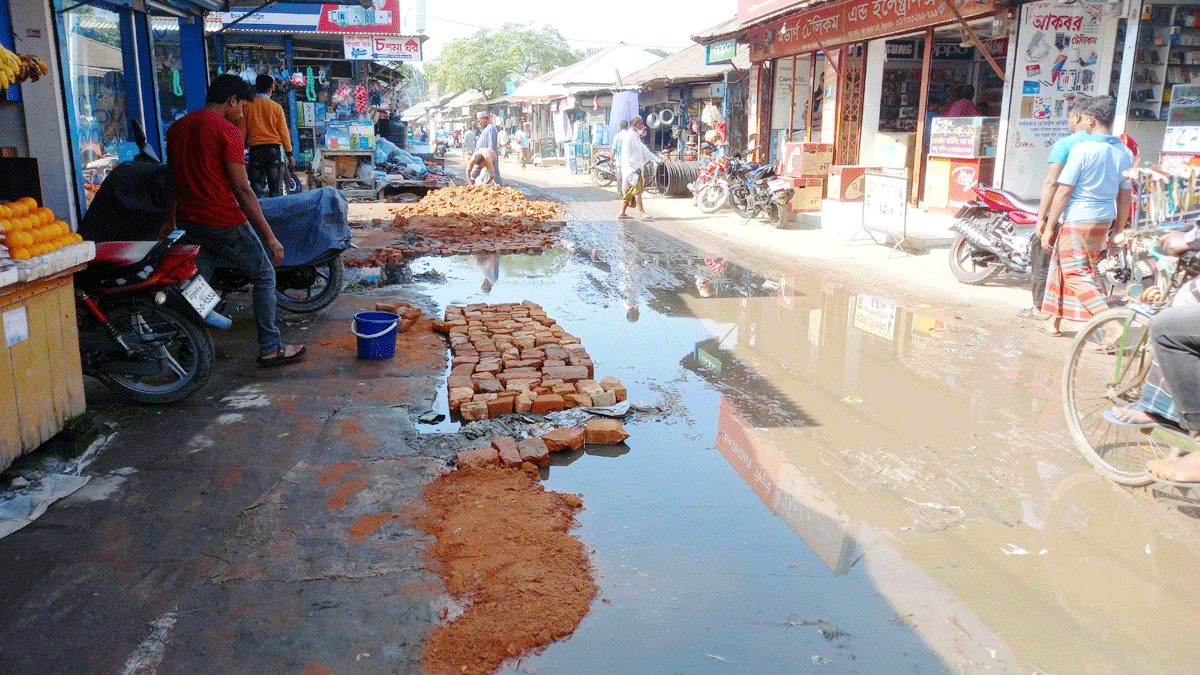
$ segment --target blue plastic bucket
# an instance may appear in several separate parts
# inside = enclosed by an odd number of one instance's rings
[[[357,337],[358,358],[372,360],[386,360],[394,357],[397,337],[397,329],[400,318],[397,314],[386,312],[360,312],[355,315],[352,332]]]

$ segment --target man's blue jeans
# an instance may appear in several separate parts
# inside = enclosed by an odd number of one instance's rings
[[[1174,400],[1182,427],[1192,431],[1200,430],[1200,305],[1192,304],[1168,307],[1155,316],[1151,323],[1151,334],[1154,344],[1155,356],[1160,366],[1168,389]]]
[[[276,298],[275,269],[257,230],[247,222],[228,228],[219,228],[186,221],[180,224],[186,232],[185,243],[198,244],[202,249],[198,257],[198,265],[202,274],[207,278],[211,278],[216,259],[221,259],[250,278],[253,285],[253,310],[256,318],[260,356],[273,355],[281,346],[280,333],[275,322]]]

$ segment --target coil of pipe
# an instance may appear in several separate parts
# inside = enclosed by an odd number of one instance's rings
[[[701,162],[687,162],[665,161],[657,167],[657,182],[662,194],[669,197],[679,197],[692,196],[687,184],[696,180],[702,168]]]

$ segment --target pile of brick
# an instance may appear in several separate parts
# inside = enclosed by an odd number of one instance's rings
[[[593,419],[582,429],[563,427],[557,428],[540,437],[517,440],[509,436],[497,438],[487,447],[466,450],[458,453],[457,458],[459,467],[469,464],[484,467],[520,468],[527,463],[539,467],[549,466],[550,454],[556,452],[567,452],[580,449],[584,444],[599,445],[620,443],[630,436],[619,421],[614,419]]]
[[[398,302],[394,303],[377,303],[375,307],[375,311],[380,312],[386,312],[396,314],[401,317],[398,326],[398,332],[407,332],[412,326],[421,316],[422,312],[418,309],[405,302]]]
[[[452,187],[432,191],[419,202],[398,208],[389,229],[404,233],[404,240],[381,250],[377,255],[381,262],[397,262],[402,259],[428,255],[459,255],[490,252],[505,254],[540,252],[552,246],[562,223],[559,219],[559,206],[553,202],[542,200],[530,200],[517,190],[488,185]]]
[[[618,378],[609,376],[598,381],[594,379],[594,365],[578,338],[568,333],[537,304],[525,300],[520,304],[477,304],[447,307],[444,321],[434,323],[434,329],[448,335],[452,351],[452,370],[447,382],[450,409],[469,421],[486,419],[509,413],[545,414],[575,407],[607,406],[626,399],[628,393]]]

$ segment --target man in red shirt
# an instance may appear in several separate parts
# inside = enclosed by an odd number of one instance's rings
[[[207,256],[223,258],[250,278],[253,285],[253,307],[257,325],[260,352],[258,362],[260,366],[272,366],[296,361],[306,353],[304,345],[282,345],[275,321],[276,300],[274,263],[281,262],[285,252],[264,217],[248,178],[244,160],[244,139],[236,124],[248,102],[254,99],[254,88],[237,76],[223,73],[210,83],[204,109],[191,112],[173,123],[167,133],[168,160],[175,185],[175,202],[163,227],[163,236],[179,226],[187,232],[186,241],[200,245]]]

